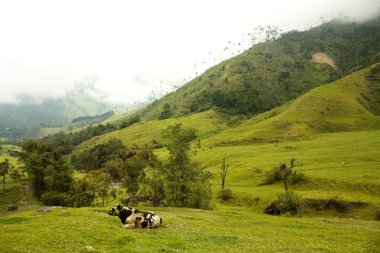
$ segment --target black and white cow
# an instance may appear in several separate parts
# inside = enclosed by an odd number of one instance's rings
[[[118,216],[120,219],[122,223],[124,228],[128,229],[129,228],[155,228],[161,225],[162,221],[162,220],[158,215],[153,212],[147,211],[140,211],[132,208],[126,207],[124,207],[118,204],[116,204],[108,213],[109,215],[114,216]]]

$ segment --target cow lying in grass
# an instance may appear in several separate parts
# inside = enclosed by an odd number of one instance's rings
[[[132,208],[124,207],[118,204],[116,204],[108,213],[109,215],[114,216],[118,216],[120,219],[122,223],[124,228],[128,229],[129,228],[154,228],[158,227],[162,223],[162,219],[156,214],[154,212],[146,211],[140,211]]]

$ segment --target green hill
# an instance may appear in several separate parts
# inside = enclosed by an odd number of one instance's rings
[[[380,91],[376,88],[379,84],[379,80],[369,81],[371,72],[379,68],[380,64],[376,64],[356,72],[335,82],[315,88],[296,99],[284,105],[246,120],[242,120],[237,116],[232,116],[211,110],[183,117],[160,120],[144,120],[129,127],[97,137],[81,144],[79,148],[94,146],[113,138],[120,138],[127,145],[136,144],[140,145],[163,141],[161,136],[162,130],[178,121],[188,127],[196,128],[202,143],[208,146],[223,145],[232,145],[262,142],[273,142],[305,139],[319,133],[379,129],[380,123],[380,118],[376,110],[379,104]]]
[[[295,140],[304,139],[310,137],[314,134],[328,132],[352,131],[378,129],[380,128],[380,117],[377,110],[380,105],[380,91],[378,88],[380,85],[380,79],[373,80],[369,80],[372,72],[378,71],[380,64],[375,65],[347,76],[335,82],[315,88],[291,102],[245,121],[237,127],[227,130],[207,140],[207,142],[216,145],[239,144],[255,142],[276,142],[280,140]]]
[[[241,54],[229,60],[223,62],[211,68],[204,73],[182,87],[177,91],[166,96],[148,107],[142,114],[147,119],[153,119],[173,117],[177,117],[207,110],[214,109],[232,114],[254,114],[267,111],[283,104],[295,98],[314,87],[334,81],[347,74],[371,64],[379,60],[380,46],[380,20],[376,19],[365,23],[358,24],[333,21],[303,32],[292,31],[283,35],[277,39],[258,44]]]
[[[250,205],[258,198],[263,201],[259,206],[263,208],[268,201],[275,198],[274,192],[282,192],[281,184],[260,186],[267,172],[281,162],[285,162],[294,157],[303,165],[296,169],[308,177],[307,181],[292,188],[308,199],[324,201],[337,197],[348,203],[364,202],[367,207],[366,211],[353,209],[351,215],[357,214],[361,217],[372,217],[380,204],[380,200],[377,196],[380,192],[378,163],[380,165],[380,118],[376,110],[379,100],[379,64],[375,64],[332,83],[315,88],[291,102],[270,111],[245,120],[219,113],[212,110],[174,119],[142,121],[124,129],[96,137],[78,146],[76,152],[89,148],[113,138],[120,138],[127,146],[157,143],[164,143],[160,133],[169,125],[179,122],[186,126],[198,129],[200,143],[193,143],[197,154],[193,157],[215,174],[213,181],[215,194],[219,186],[218,170],[223,156],[227,154],[231,170],[227,185],[234,191],[235,204]],[[162,159],[168,155],[165,149],[159,149],[155,151]]]

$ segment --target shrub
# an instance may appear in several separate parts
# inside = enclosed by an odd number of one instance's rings
[[[265,185],[272,184],[276,182],[284,180],[283,179],[283,173],[277,168],[279,167],[275,167],[270,171],[265,173],[265,177],[264,181],[260,184]]]
[[[302,173],[298,173],[296,172],[289,177],[289,182],[292,184],[296,184],[300,183],[305,182],[307,181],[307,177]]]
[[[68,194],[64,193],[55,192],[51,191],[47,191],[43,193],[42,194],[40,199],[45,205],[52,206],[66,206],[68,201]]]
[[[275,183],[283,180],[283,173],[277,168],[279,167],[275,167],[270,171],[265,173],[265,177],[261,185],[266,185]],[[298,173],[295,171],[294,173],[289,176],[289,182],[292,184],[296,184],[300,183],[308,181],[307,180],[307,178],[304,173]]]
[[[264,213],[268,214],[277,215],[292,215],[292,216],[296,215],[300,216],[302,211],[302,207],[300,199],[294,192],[289,191],[289,192],[279,194],[278,199],[265,208]]]
[[[326,202],[326,207],[329,208],[335,208],[337,211],[342,213],[347,212],[348,208],[349,208],[348,203],[344,201],[338,200],[338,197],[335,196],[335,197],[329,199],[327,203]]]
[[[227,201],[231,199],[232,199],[232,192],[231,190],[226,188],[227,189],[223,189],[219,191],[218,190],[217,196],[220,201]]]
[[[376,211],[375,216],[375,220],[380,221],[380,209]]]

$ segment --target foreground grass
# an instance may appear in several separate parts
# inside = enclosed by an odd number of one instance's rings
[[[161,228],[150,230],[126,230],[121,227],[119,218],[107,216],[107,208],[58,208],[43,214],[32,211],[20,212],[0,217],[0,238],[1,252],[85,252],[85,246],[91,246],[98,252],[378,252],[378,246],[380,242],[380,223],[375,221],[367,221],[348,219],[326,218],[308,218],[274,217],[256,213],[247,208],[231,208],[222,206],[212,211],[171,208],[156,208],[157,213],[163,217],[163,224]]]

